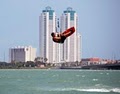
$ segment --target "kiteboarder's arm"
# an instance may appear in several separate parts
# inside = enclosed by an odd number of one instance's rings
[[[61,40],[61,37],[53,37],[53,39],[57,40]]]

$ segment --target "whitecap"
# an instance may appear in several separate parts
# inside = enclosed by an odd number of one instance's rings
[[[93,81],[98,81],[98,79],[93,79]]]
[[[105,73],[108,75],[109,75],[109,73]]]
[[[89,92],[110,92],[112,90],[104,89],[86,89],[88,88],[84,89],[74,88],[65,88],[61,89],[57,88],[49,91],[76,91]]]
[[[95,84],[95,86],[101,86],[101,84]]]
[[[111,90],[113,92],[120,93],[120,88],[115,88]]]
[[[111,92],[109,90],[105,89],[78,89],[78,91],[81,90],[79,91],[91,92]]]
[[[56,75],[52,75],[52,77],[58,77],[59,75],[57,73]]]
[[[82,75],[82,77],[85,77],[85,75]]]
[[[97,89],[75,89],[73,90],[79,91],[92,92],[113,92],[120,93],[120,88],[108,89],[103,88],[99,89],[95,88]]]
[[[45,88],[38,88],[40,89],[36,88],[37,90],[50,91],[73,91],[86,92],[104,92],[102,93],[107,92],[111,92],[120,93],[120,88],[110,88],[112,89],[104,88],[54,88],[49,87]]]

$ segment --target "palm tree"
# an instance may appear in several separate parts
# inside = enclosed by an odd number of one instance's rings
[[[40,57],[36,57],[34,61],[36,62],[40,61]]]
[[[48,59],[46,58],[44,58],[44,62],[46,63]]]
[[[40,57],[40,60],[43,64],[43,57]]]

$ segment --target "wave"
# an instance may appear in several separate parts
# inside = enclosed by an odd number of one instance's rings
[[[88,88],[84,89],[80,88],[81,89],[77,88],[52,88],[50,89],[51,88],[45,90],[44,88],[45,92],[46,90],[51,91],[73,91],[86,92],[104,92],[102,93],[107,92],[109,92],[120,93],[120,88],[106,89],[103,88],[99,89],[94,89],[90,88],[92,89],[86,89]]]
[[[98,79],[91,79],[94,81],[98,81]]]
[[[72,88],[65,88],[60,90],[59,88],[60,91],[77,91],[90,92],[111,92],[109,90],[105,89],[84,89]]]

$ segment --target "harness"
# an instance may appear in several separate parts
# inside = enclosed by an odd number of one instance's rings
[[[64,43],[64,42],[66,38],[65,36],[61,36],[61,42],[59,43]]]

